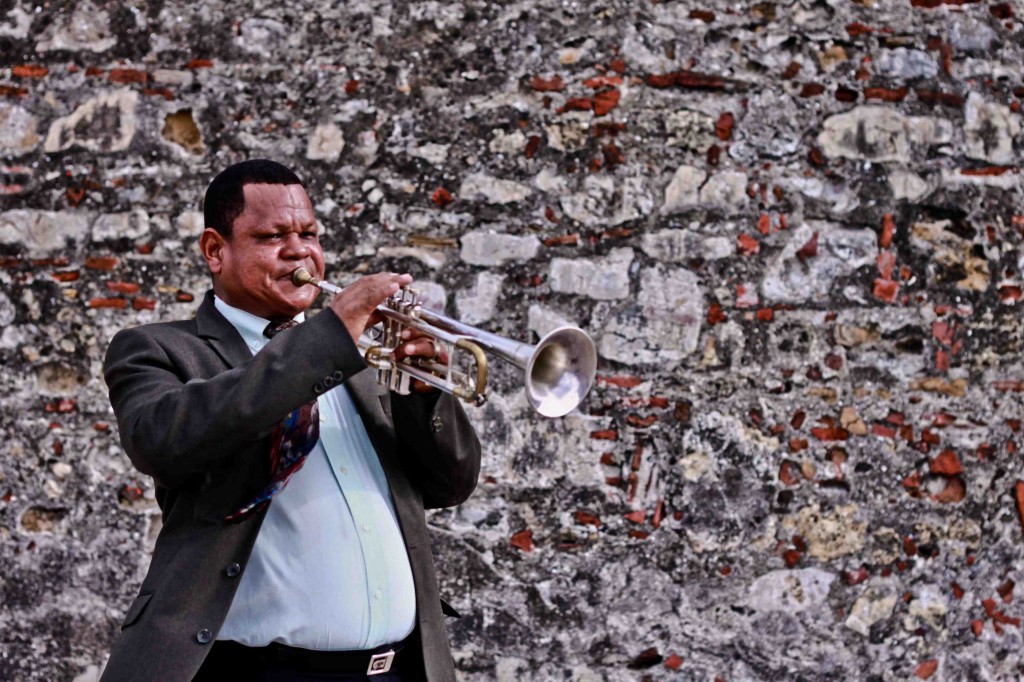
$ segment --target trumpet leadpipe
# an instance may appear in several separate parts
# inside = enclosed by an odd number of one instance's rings
[[[332,294],[338,294],[344,289],[328,282],[325,282],[311,274],[305,267],[299,267],[292,273],[291,278],[294,285],[299,286],[308,284],[319,287],[322,290]]]

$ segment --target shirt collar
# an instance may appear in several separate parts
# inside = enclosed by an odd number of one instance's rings
[[[263,333],[270,321],[238,308],[231,306],[214,294],[214,303],[215,307],[239,333],[250,350],[254,355],[270,341]],[[294,319],[298,322],[304,322],[304,312],[299,312]]]

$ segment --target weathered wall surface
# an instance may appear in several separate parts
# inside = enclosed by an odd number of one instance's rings
[[[197,253],[198,199],[213,174],[235,160],[266,155],[296,167],[319,208],[333,278],[385,268],[409,270],[456,316],[513,338],[529,338],[567,320],[591,330],[601,352],[600,381],[580,413],[554,422],[531,416],[512,370],[499,370],[491,404],[472,413],[487,447],[482,483],[467,505],[431,515],[444,594],[466,615],[450,628],[462,679],[616,680],[1015,679],[1022,675],[1019,583],[1022,571],[1022,235],[1020,154],[1024,8],[1020,3],[970,0],[789,0],[753,2],[259,2],[249,11],[232,2],[54,0],[46,6],[0,0],[0,390],[0,679],[93,681],[145,569],[159,522],[150,484],[123,456],[98,370],[106,344],[118,327],[190,316],[207,284]]]

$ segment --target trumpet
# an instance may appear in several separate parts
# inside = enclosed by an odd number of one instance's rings
[[[390,297],[376,308],[383,320],[375,336],[365,334],[357,343],[368,365],[376,370],[379,383],[401,394],[409,394],[411,380],[416,379],[477,406],[485,404],[488,363],[486,351],[524,371],[526,396],[531,407],[544,417],[561,417],[572,411],[584,398],[594,383],[597,361],[596,349],[590,337],[579,328],[566,326],[547,333],[536,346],[516,341],[476,328],[423,307],[417,291],[407,286]],[[434,359],[418,357],[395,360],[394,351],[402,343],[401,334],[406,329],[416,330],[447,351],[450,363],[443,364]],[[340,293],[342,288],[314,277],[307,269],[300,267],[291,274],[295,286],[312,285],[332,294]],[[456,354],[460,350],[468,354],[473,368],[468,371],[457,369]]]

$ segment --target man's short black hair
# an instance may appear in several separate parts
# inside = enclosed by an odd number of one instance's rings
[[[243,187],[248,184],[273,184],[282,185],[303,184],[295,173],[283,165],[274,161],[265,159],[251,159],[230,166],[217,175],[207,189],[203,204],[205,226],[214,229],[223,236],[231,237],[233,221],[244,211],[245,204]]]

